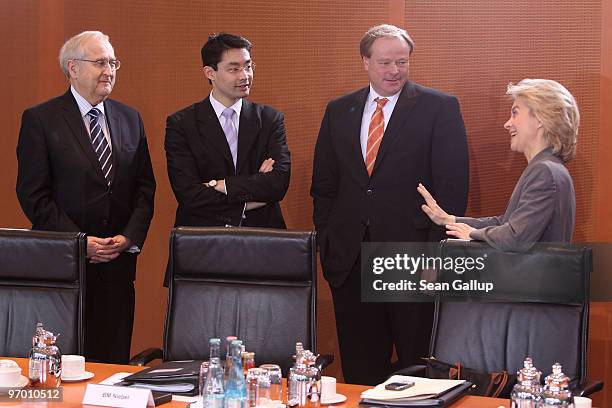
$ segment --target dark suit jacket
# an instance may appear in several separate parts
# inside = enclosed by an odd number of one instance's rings
[[[17,149],[18,167],[17,194],[23,210],[32,223],[32,229],[60,231],[80,231],[94,236],[105,237],[121,234],[131,239],[134,244],[142,249],[153,214],[155,183],[143,124],[138,112],[123,104],[109,99],[104,102],[112,144],[113,173],[110,188],[105,180],[78,107],[69,89],[65,94],[24,111]],[[106,264],[99,264],[99,268],[108,269],[107,278],[134,279],[134,263],[127,254],[122,254],[119,258]],[[118,270],[120,265],[130,265],[131,271]]]
[[[551,148],[547,148],[534,156],[523,172],[515,187],[504,214],[500,216],[479,218],[457,217],[457,222],[463,222],[477,229],[469,234],[472,239],[487,241],[493,247],[506,251],[525,251],[529,249],[537,242],[570,242],[574,231],[576,205],[575,200],[575,193],[571,176],[560,158],[554,155]]]
[[[360,132],[362,117],[369,87],[338,98],[328,104],[316,143],[311,193],[314,200],[314,222],[318,235],[325,278],[335,287],[341,286],[360,253],[360,244],[367,228],[372,242],[422,242],[444,238],[443,230],[432,224],[420,207],[424,202],[416,189],[419,182],[423,183],[434,195],[442,207],[452,214],[464,214],[467,202],[469,168],[466,136],[458,102],[454,97],[408,81],[401,92],[384,134],[371,178],[367,173],[361,151]]]
[[[235,170],[227,140],[209,99],[207,98],[167,117],[165,145],[169,178],[178,203],[175,226],[208,226],[239,225],[245,201],[255,201],[268,203],[263,207],[247,212],[242,224],[246,226],[286,228],[279,204],[288,189],[290,174],[290,156],[286,141],[283,114],[268,106],[252,103],[245,99],[241,108],[238,142],[237,170]],[[202,185],[213,179],[225,179],[228,195]],[[269,157],[276,161],[270,173],[258,173],[261,163]]]

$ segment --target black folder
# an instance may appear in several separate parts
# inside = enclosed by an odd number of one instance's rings
[[[164,391],[179,395],[191,396],[198,395],[199,391],[199,376],[202,360],[187,360],[185,361],[173,361],[165,362],[156,366],[148,368],[124,378],[119,385],[141,387],[149,388],[155,391]],[[188,391],[184,388],[190,388]]]

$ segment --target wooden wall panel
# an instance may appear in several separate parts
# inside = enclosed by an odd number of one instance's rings
[[[595,241],[612,243],[612,114],[612,50],[612,1],[602,1],[601,34],[601,62],[600,85],[600,126],[599,130],[596,175],[597,187],[596,192],[598,211],[595,216],[597,232]],[[612,405],[612,357],[612,302],[599,302],[592,305],[591,311],[589,339],[589,375],[593,378],[604,379],[607,385],[594,402],[594,406],[606,407]],[[612,271],[606,270],[609,275]]]
[[[612,129],[610,115],[611,1],[591,1],[551,0],[536,2],[521,0],[508,1],[450,0],[436,2],[435,8],[426,0],[406,0],[405,26],[416,40],[416,51],[411,61],[412,78],[447,91],[459,97],[467,129],[470,149],[471,173],[468,214],[474,216],[496,215],[503,212],[515,184],[526,164],[524,156],[509,151],[509,137],[502,124],[508,119],[511,103],[504,95],[507,82],[527,78],[547,78],[559,81],[571,91],[578,101],[581,117],[577,157],[569,165],[576,191],[577,217],[574,238],[575,242],[610,241],[610,169],[610,133]],[[612,382],[611,304],[599,303],[593,305],[591,317],[589,361],[589,376]],[[605,391],[595,397],[594,406],[610,406],[610,398]],[[608,14],[602,18],[602,7]]]
[[[456,94],[460,100],[470,142],[471,172],[469,213],[475,216],[502,212],[525,162],[522,156],[509,152],[508,134],[501,128],[508,116],[510,103],[504,96],[506,83],[528,77],[553,78],[565,84],[578,99],[582,115],[578,157],[570,165],[577,193],[578,217],[575,239],[611,241],[610,217],[612,160],[610,103],[611,86],[612,0],[573,2],[567,0],[515,1],[442,0],[434,3],[424,0],[324,1],[290,2],[261,0],[226,2],[218,0],[155,0],[105,1],[94,8],[78,0],[0,0],[0,33],[3,39],[2,92],[0,123],[4,134],[0,141],[4,159],[0,162],[1,226],[29,227],[14,194],[16,171],[15,149],[21,113],[25,108],[63,92],[68,85],[57,64],[58,50],[66,38],[85,29],[98,29],[110,35],[118,57],[123,64],[112,96],[139,109],[144,119],[158,185],[155,218],[144,250],[139,261],[133,351],[161,344],[166,293],[161,284],[167,257],[168,235],[173,222],[176,204],[167,179],[163,144],[165,116],[206,96],[211,89],[202,76],[199,51],[209,32],[228,31],[244,35],[254,42],[253,58],[258,65],[251,99],[274,106],[286,113],[287,136],[294,164],[289,192],[282,204],[289,228],[312,228],[309,191],[313,148],[324,107],[330,99],[367,84],[358,52],[358,40],[368,27],[383,22],[404,23],[418,45],[411,61],[411,77],[419,82]],[[591,362],[596,375],[612,380],[609,359],[603,364],[600,357],[611,355],[610,309],[597,304],[593,314]],[[335,324],[327,283],[319,277],[319,352],[336,352]],[[340,376],[337,364],[327,373]]]
[[[599,135],[600,1],[575,2],[570,0],[533,2],[526,0],[505,1],[451,0],[437,2],[435,8],[427,1],[406,0],[405,25],[415,38],[416,50],[411,62],[413,78],[449,92],[459,97],[468,133],[470,149],[471,171],[469,215],[480,216],[503,213],[513,188],[527,162],[522,155],[510,152],[508,133],[502,128],[509,115],[511,103],[504,94],[508,81],[516,82],[524,78],[545,78],[557,80],[566,86],[576,97],[581,111],[581,125],[579,133],[578,156],[569,166],[573,177],[577,195],[577,217],[575,241],[594,240],[596,203],[594,178]]]

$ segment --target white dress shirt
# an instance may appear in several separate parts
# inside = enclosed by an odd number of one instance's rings
[[[210,100],[211,104],[222,127],[225,128],[226,123],[225,123],[227,119],[225,117],[221,116],[223,112],[227,107],[220,102],[215,98],[213,93],[211,92],[210,96]],[[232,108],[236,113],[234,117],[234,125],[238,135],[239,133],[239,121],[242,105],[242,99],[239,99],[238,101],[228,108]]]
[[[97,108],[101,112],[98,118],[98,122],[99,122],[108,145],[112,152],[112,143],[105,113],[103,101],[96,106],[92,106],[85,98],[81,96],[75,88],[71,86],[71,91],[76,101],[84,123],[87,130],[88,134],[90,134],[90,121],[88,113],[92,108]]]
[[[360,138],[362,155],[365,163],[366,156],[367,142],[371,118],[376,109],[377,105],[376,98],[384,98],[377,93],[370,84],[370,90],[365,106],[362,118],[361,127]],[[384,124],[385,131],[401,91],[391,96],[385,98],[389,100],[383,108]]]

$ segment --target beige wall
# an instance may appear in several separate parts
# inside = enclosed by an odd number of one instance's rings
[[[1,148],[4,155],[0,165],[0,191],[3,195],[0,227],[29,227],[14,194],[16,174],[15,150],[21,113],[25,108],[63,92],[67,85],[57,65],[57,51],[66,38],[85,29],[99,29],[108,34],[122,63],[113,97],[138,108],[145,121],[158,187],[154,222],[139,262],[137,285],[137,305],[133,351],[161,344],[167,291],[161,285],[167,254],[167,243],[176,204],[167,179],[163,146],[165,118],[169,114],[207,95],[209,87],[200,72],[199,49],[210,32],[223,30],[242,34],[254,41],[253,59],[258,63],[252,99],[275,106],[286,114],[288,140],[293,161],[291,186],[282,206],[290,228],[311,228],[311,201],[308,195],[313,147],[325,104],[334,97],[366,84],[360,63],[357,44],[362,33],[370,26],[386,21],[405,26],[418,44],[411,62],[411,76],[420,82],[454,94],[459,98],[468,132],[471,160],[470,215],[482,215],[501,212],[525,163],[522,157],[509,152],[507,135],[501,126],[508,116],[509,104],[503,95],[506,83],[528,77],[546,77],[561,81],[576,95],[583,115],[578,156],[569,166],[576,186],[578,208],[576,241],[611,241],[612,117],[612,0],[589,1],[551,0],[545,2],[488,0],[401,1],[397,0],[287,2],[279,0],[225,1],[110,0],[96,4],[93,12],[86,2],[71,0],[0,0],[0,35],[3,40],[1,73],[3,96],[0,108]],[[592,376],[612,381],[612,306],[597,303],[592,311],[590,368]],[[319,352],[335,351],[335,329],[329,293],[322,277],[319,283]],[[601,394],[598,406],[608,406],[602,398],[611,398]]]

